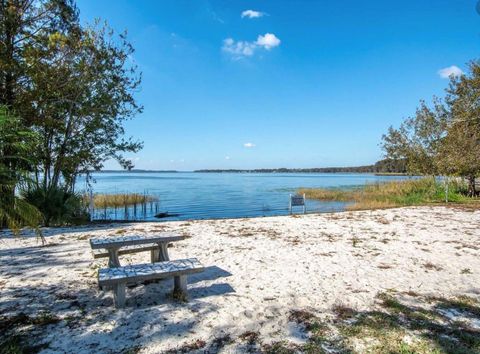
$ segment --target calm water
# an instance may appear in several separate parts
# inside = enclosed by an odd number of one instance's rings
[[[313,188],[318,187],[349,187],[389,180],[406,178],[395,176],[377,176],[369,174],[306,174],[288,173],[284,174],[276,173],[261,174],[247,173],[201,173],[104,173],[94,174],[94,180],[93,189],[95,193],[113,193],[134,192],[151,194],[159,197],[158,211],[178,214],[178,216],[160,220],[177,220],[215,218],[253,217],[260,216],[283,215],[288,214],[289,195],[301,187]],[[322,212],[343,210],[346,203],[336,202],[322,202],[307,200],[307,212]],[[147,210],[146,220],[159,220],[153,217],[155,210],[150,211],[150,205]],[[85,189],[85,180],[80,178],[77,191]],[[97,211],[94,218],[104,218],[103,211]],[[123,213],[117,211],[117,218],[124,218]],[[113,212],[109,212],[107,218],[114,218]],[[133,211],[129,211],[129,218],[133,216]],[[136,218],[141,218],[139,211]]]

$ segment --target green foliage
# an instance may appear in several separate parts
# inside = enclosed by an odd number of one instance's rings
[[[439,157],[439,164],[444,171],[449,174],[458,175],[467,177],[469,183],[468,194],[472,196],[476,195],[475,184],[475,177],[480,176],[480,108],[478,103],[480,95],[480,63],[476,62],[470,62],[470,73],[457,79],[452,79],[448,92],[447,101],[451,110],[452,120],[448,128],[446,137],[443,142]]]
[[[393,160],[405,160],[407,171],[412,174],[431,175],[438,175],[439,171],[436,162],[442,139],[445,134],[445,130],[447,125],[448,113],[440,99],[434,98],[434,107],[430,108],[423,100],[417,110],[415,116],[404,121],[398,129],[390,127],[388,133],[382,136],[382,147],[386,154],[386,157]]]
[[[6,224],[16,230],[23,225],[37,226],[43,217],[46,224],[73,223],[86,218],[81,199],[73,193],[76,178],[78,174],[101,168],[106,159],[115,159],[126,168],[132,168],[132,162],[122,156],[126,152],[136,152],[142,147],[141,143],[125,138],[123,123],[134,116],[142,110],[133,96],[140,84],[140,76],[130,59],[133,49],[123,33],[116,37],[108,25],[97,22],[92,26],[80,24],[75,0],[0,0],[0,106],[16,112],[20,118],[14,119],[2,113],[0,130],[0,227]],[[14,192],[21,186],[25,198],[19,198]]]
[[[0,51],[0,87],[4,89],[0,95],[0,103],[18,112],[25,124],[39,133],[39,140],[34,153],[37,183],[46,189],[63,184],[72,191],[77,174],[101,168],[106,159],[115,159],[126,168],[132,167],[131,161],[123,157],[123,152],[136,152],[142,147],[141,143],[125,138],[123,123],[142,110],[133,97],[140,83],[140,76],[130,59],[133,49],[126,39],[125,33],[115,37],[113,31],[99,21],[92,26],[84,26],[80,23],[77,9],[73,0],[1,0],[0,5],[0,42],[7,44]]]
[[[16,185],[29,183],[29,170],[31,167],[31,162],[29,156],[32,152],[36,139],[36,135],[22,125],[21,121],[17,118],[11,115],[5,107],[0,107],[0,226],[7,226],[17,233],[22,226],[29,226],[35,228],[39,234],[38,228],[41,218],[39,211],[32,205],[18,197],[15,193]]]
[[[83,28],[77,27],[75,33],[54,33],[44,37],[25,53],[29,62],[40,62],[40,67],[27,71],[35,86],[29,93],[31,101],[40,102],[29,119],[33,122],[35,128],[42,132],[43,142],[39,151],[38,158],[43,171],[52,171],[44,175],[46,187],[57,186],[62,177],[68,187],[72,187],[78,174],[101,168],[105,159],[114,158],[126,168],[131,167],[131,161],[122,157],[122,152],[136,152],[142,147],[140,143],[124,139],[123,122],[142,110],[136,103],[133,94],[140,82],[135,73],[135,68],[130,66],[127,61],[133,50],[123,35],[115,39],[108,27],[96,25],[92,27]]]
[[[451,77],[450,84],[444,102],[434,97],[432,108],[422,101],[414,117],[409,118],[402,123],[398,129],[390,127],[387,134],[383,135],[381,145],[387,158],[395,160],[406,160],[408,172],[425,175],[433,175],[462,176],[468,180],[468,193],[471,197],[476,195],[475,184],[475,178],[480,176],[480,107],[479,103],[480,91],[480,62],[472,61],[469,65],[469,72],[457,78]]]
[[[47,190],[40,187],[32,187],[22,192],[23,198],[29,203],[35,206],[42,213],[44,220],[45,226],[72,224],[79,224],[88,221],[88,214],[86,211],[86,207],[81,196],[71,192],[66,191],[64,188],[51,188]]]

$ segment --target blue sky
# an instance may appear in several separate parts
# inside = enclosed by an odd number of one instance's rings
[[[474,0],[335,1],[293,0],[289,1],[273,0],[245,1],[221,0],[101,0],[78,0],[82,22],[91,22],[96,18],[105,19],[116,32],[126,30],[135,50],[134,59],[143,73],[143,84],[137,96],[145,111],[126,125],[128,134],[144,141],[144,149],[137,154],[127,155],[135,162],[136,168],[190,170],[202,168],[255,168],[348,166],[370,164],[381,158],[380,138],[390,125],[398,125],[403,118],[413,114],[420,99],[442,94],[449,81],[439,71],[448,67],[446,74],[466,69],[465,65],[469,60],[480,57],[480,17]],[[105,168],[119,168],[115,162],[108,162]]]

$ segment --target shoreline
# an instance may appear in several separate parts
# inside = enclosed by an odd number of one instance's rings
[[[163,218],[156,220],[121,220],[94,220],[84,224],[76,225],[54,226],[48,227],[42,226],[40,231],[56,230],[65,229],[63,230],[87,229],[97,226],[101,227],[108,226],[113,227],[117,226],[119,227],[130,224],[151,224],[178,223],[227,221],[250,220],[270,218],[274,218],[316,216],[347,213],[356,212],[377,211],[397,209],[416,208],[432,208],[443,207],[448,209],[467,210],[480,210],[480,201],[476,202],[462,203],[451,202],[447,203],[442,202],[419,205],[401,206],[392,206],[379,208],[369,209],[341,210],[336,210],[317,212],[307,212],[306,214],[298,213],[282,215],[249,216],[239,217],[212,218],[192,219],[170,220]],[[25,228],[20,231],[19,238],[35,236],[33,230]],[[10,229],[0,229],[0,239],[6,235],[13,235]]]

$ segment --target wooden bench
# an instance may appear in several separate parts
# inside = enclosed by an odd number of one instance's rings
[[[174,277],[174,294],[177,296],[186,296],[187,292],[187,275],[204,271],[203,265],[195,258],[185,259],[170,261],[132,265],[114,268],[106,268],[98,270],[98,281],[100,287],[112,287],[114,295],[114,303],[117,308],[124,307],[126,296],[126,283],[143,282],[147,281]]]

